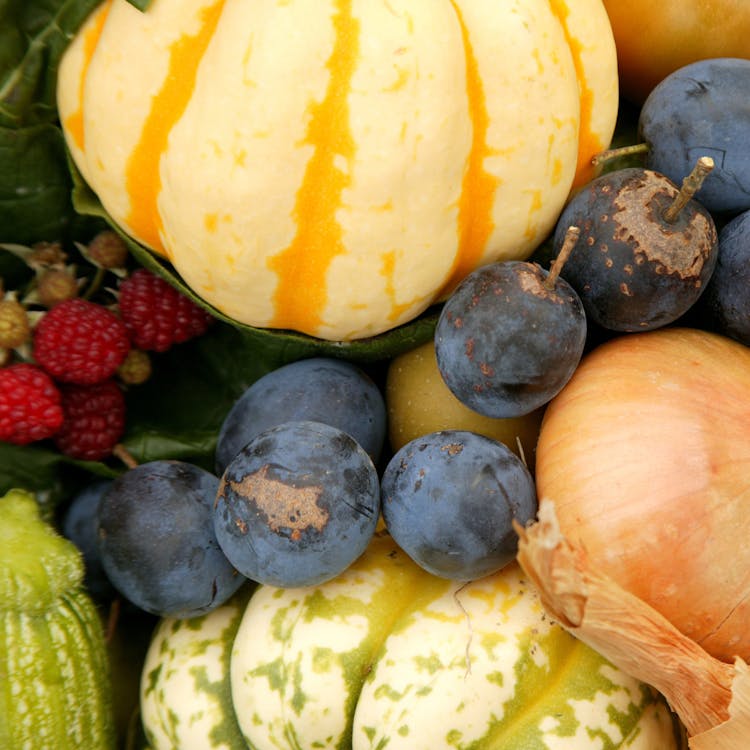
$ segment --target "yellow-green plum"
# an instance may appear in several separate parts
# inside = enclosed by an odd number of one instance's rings
[[[496,418],[486,417],[463,405],[452,393],[443,380],[438,369],[433,340],[424,344],[393,359],[389,367],[386,380],[386,401],[388,416],[390,445],[394,452],[412,440],[432,432],[449,429],[469,430],[502,442],[525,460],[531,470],[534,464],[535,447],[543,412],[543,408],[524,416],[513,418]]]

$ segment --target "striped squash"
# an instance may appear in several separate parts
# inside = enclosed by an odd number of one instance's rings
[[[233,642],[248,599],[249,586],[245,586],[225,604],[202,616],[190,619],[163,618],[155,629],[143,667],[141,683],[141,709],[142,723],[151,749],[168,748],[176,750],[245,750],[246,746],[234,715],[229,677],[229,661]]]
[[[225,315],[251,326],[290,329],[331,340],[353,340],[386,331],[417,316],[478,265],[495,259],[527,257],[551,231],[575,180],[587,179],[590,157],[610,144],[619,103],[616,57],[610,25],[601,0],[153,0],[143,13],[124,0],[105,0],[68,47],[58,72],[58,107],[71,158],[116,223],[139,242],[170,261],[192,289]]]
[[[253,594],[233,637],[228,675],[232,704],[223,708],[235,717],[247,747],[253,750],[495,750],[510,748],[529,750],[676,750],[681,744],[671,715],[662,699],[644,685],[627,676],[548,619],[515,563],[493,576],[463,586],[430,576],[411,562],[385,534],[376,538],[364,556],[341,576],[317,587],[284,590],[262,585]],[[174,725],[188,724],[205,703],[204,687],[192,680],[192,697],[180,688],[160,696],[162,716],[170,716]],[[240,750],[244,745],[219,745],[206,736],[188,745],[153,742],[159,731],[152,725],[154,694],[145,690],[141,706],[153,750],[229,747]],[[159,635],[147,658],[144,676],[160,669],[179,646],[167,633],[165,641]],[[182,630],[201,643],[206,636],[206,618]]]
[[[13,490],[0,499],[0,682],[0,747],[4,750],[113,750],[116,746],[108,659],[100,616],[82,585],[84,570],[81,555],[72,543],[56,533],[41,517],[34,496],[21,490]]]

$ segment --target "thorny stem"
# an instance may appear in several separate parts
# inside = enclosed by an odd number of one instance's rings
[[[553,290],[562,269],[579,239],[580,235],[580,228],[576,226],[570,226],[566,232],[562,247],[551,267],[548,275],[544,282],[545,287],[550,290]]]
[[[663,215],[664,220],[672,224],[677,218],[679,214],[700,188],[708,174],[714,169],[714,160],[710,157],[700,157],[695,166],[688,176],[685,177],[678,193],[673,202],[665,211]]]

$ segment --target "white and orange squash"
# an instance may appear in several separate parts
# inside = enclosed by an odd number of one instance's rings
[[[105,0],[68,46],[59,70],[57,105],[72,160],[115,222],[128,234],[170,262],[195,292],[227,316],[252,326],[291,329],[329,340],[353,340],[386,331],[419,315],[478,265],[500,259],[528,257],[551,230],[576,180],[585,179],[591,156],[609,145],[619,105],[616,56],[610,24],[601,0],[154,0],[143,13],[125,0]]]

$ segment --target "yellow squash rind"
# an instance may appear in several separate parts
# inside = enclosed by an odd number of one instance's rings
[[[171,261],[189,287],[226,315],[252,326],[291,329],[329,340],[351,340],[381,333],[416,317],[477,265],[499,259],[527,257],[552,229],[576,178],[584,179],[592,155],[610,144],[618,106],[616,56],[609,22],[600,0],[389,0],[291,0],[281,3],[270,0],[154,0],[143,13],[124,0],[106,0],[74,38],[59,66],[58,108],[72,159],[111,216],[127,233]]]

